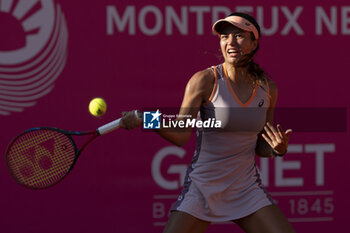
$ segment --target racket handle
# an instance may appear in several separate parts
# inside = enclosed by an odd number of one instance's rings
[[[100,127],[96,130],[99,135],[103,135],[108,133],[116,129],[120,128],[120,123],[122,118],[119,118],[111,122]],[[139,113],[136,109],[134,112],[134,113],[137,118],[140,118]]]

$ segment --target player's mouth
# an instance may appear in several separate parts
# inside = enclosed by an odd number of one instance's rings
[[[239,55],[239,50],[232,49],[228,49],[230,50],[227,50],[227,53],[231,56],[235,56]]]

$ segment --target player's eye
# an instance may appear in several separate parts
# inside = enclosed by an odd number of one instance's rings
[[[221,34],[220,37],[222,39],[228,39],[229,36],[226,34]]]

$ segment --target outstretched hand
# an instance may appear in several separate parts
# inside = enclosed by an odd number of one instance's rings
[[[277,129],[272,125],[271,125],[268,121],[264,127],[265,132],[261,134],[263,135],[262,136],[265,140],[271,147],[276,154],[280,154],[282,155],[286,153],[287,151],[289,138],[292,131],[293,130],[289,129],[284,132],[279,124],[277,125]]]
[[[129,129],[127,130],[133,129],[141,125],[142,124],[142,120],[141,117],[137,117],[135,113],[135,109],[134,111],[124,112],[122,112],[122,119],[120,125],[122,128]]]

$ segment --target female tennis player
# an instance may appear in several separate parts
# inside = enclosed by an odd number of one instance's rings
[[[220,45],[224,60],[222,64],[200,71],[193,75],[187,84],[179,115],[190,115],[195,119],[199,113],[202,120],[213,118],[222,122],[221,128],[217,130],[207,129],[197,129],[197,144],[193,159],[188,169],[183,191],[173,206],[169,220],[163,233],[203,233],[212,222],[234,221],[246,232],[253,233],[288,233],[295,232],[285,216],[271,198],[262,185],[258,170],[255,162],[255,154],[264,157],[282,156],[286,153],[291,130],[283,131],[280,125],[273,126],[273,112],[277,98],[277,87],[267,76],[264,71],[252,60],[259,47],[260,28],[255,19],[248,14],[236,12],[216,22],[213,26],[213,31],[220,37]],[[178,131],[161,129],[157,131],[164,138],[177,145],[181,146],[187,142],[192,131]],[[135,118],[133,112],[123,113],[122,126],[129,129],[139,126],[142,122]]]

